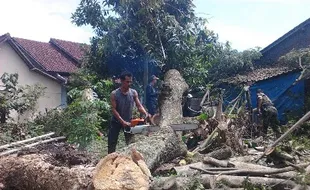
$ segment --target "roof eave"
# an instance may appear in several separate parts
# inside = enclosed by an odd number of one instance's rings
[[[266,47],[260,51],[263,54],[271,49],[275,46],[277,45],[289,37],[302,28],[308,25],[309,23],[310,25],[310,18],[306,20],[297,26],[295,27],[291,30],[282,36]]]
[[[35,61],[37,65],[38,64],[34,59],[32,60],[28,59],[32,56],[27,53],[27,52],[22,50],[18,43],[15,41],[11,38],[11,37],[7,39],[7,40],[11,46],[15,51],[21,58],[25,63],[31,71],[34,71],[52,79],[62,83],[63,81],[57,78],[45,71],[41,69],[36,67],[33,63],[33,61]]]
[[[295,68],[297,69],[294,69],[290,71],[277,75],[262,79],[258,80],[241,81],[227,81],[227,79],[224,83],[223,81],[223,84],[238,85],[243,85],[248,83],[255,84],[255,83],[263,81],[272,79],[273,78],[288,74],[298,72],[302,71],[301,70],[300,68]]]

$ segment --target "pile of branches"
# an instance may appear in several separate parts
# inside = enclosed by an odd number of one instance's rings
[[[310,162],[306,159],[310,155],[307,150],[291,145],[288,136],[292,131],[298,127],[310,117],[310,111],[278,139],[248,136],[249,126],[249,115],[242,110],[233,115],[222,111],[221,100],[214,116],[207,118],[183,118],[181,114],[181,100],[183,92],[188,88],[184,81],[176,70],[172,70],[165,76],[166,93],[162,95],[160,107],[160,131],[155,132],[139,141],[101,159],[99,163],[95,163],[82,156],[70,147],[60,146],[66,153],[59,156],[58,146],[47,146],[43,148],[38,147],[33,151],[22,151],[15,155],[0,158],[0,189],[94,189],[99,190],[138,189],[207,189],[226,188],[263,189],[267,188],[274,189],[308,189],[310,184]],[[172,130],[171,124],[182,122],[199,122],[199,129],[182,133],[182,143],[180,133]],[[78,158],[78,162],[71,163],[74,154]],[[50,151],[44,151],[48,147],[52,147]],[[49,162],[52,155],[54,162]],[[57,158],[62,160],[55,162]]]

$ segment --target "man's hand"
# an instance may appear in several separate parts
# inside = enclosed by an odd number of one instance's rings
[[[124,121],[123,123],[122,121],[122,126],[125,127],[130,127],[131,125],[131,123],[129,122]]]
[[[149,119],[153,116],[152,115],[146,112],[145,115],[144,119],[147,120],[145,119]]]

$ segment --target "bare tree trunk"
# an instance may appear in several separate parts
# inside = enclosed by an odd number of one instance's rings
[[[179,124],[183,122],[182,109],[181,102],[183,93],[187,90],[188,86],[185,81],[177,70],[169,70],[166,74],[164,80],[164,86],[161,90],[161,93],[159,98],[160,114],[160,120],[159,124],[161,129],[150,136],[141,141],[131,144],[127,147],[126,147],[118,152],[124,152],[128,154],[133,146],[134,147],[143,154],[147,165],[152,171],[161,164],[165,163],[179,156],[185,155],[187,151],[186,145],[182,141],[179,135],[176,134],[169,125],[172,124]]]

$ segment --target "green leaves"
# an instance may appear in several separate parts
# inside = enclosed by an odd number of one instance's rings
[[[93,141],[98,139],[98,130],[102,131],[107,130],[111,116],[109,100],[110,94],[113,85],[111,80],[103,80],[99,79],[94,75],[85,70],[82,70],[77,73],[75,73],[69,78],[67,87],[68,91],[68,97],[70,101],[68,106],[62,110],[51,110],[45,115],[41,115],[35,119],[32,125],[35,126],[43,126],[45,132],[53,131],[60,135],[66,136],[69,142],[78,144],[80,148],[84,148]],[[94,91],[99,97],[94,97]]]
[[[204,85],[216,81],[220,78],[225,78],[236,74],[240,72],[245,72],[251,70],[253,66],[252,62],[260,57],[259,49],[252,49],[241,52],[231,48],[229,43],[223,44],[218,41],[218,37],[216,33],[206,28],[207,20],[196,16],[194,12],[194,5],[192,0],[103,0],[99,1],[95,0],[81,0],[80,5],[72,16],[73,22],[79,25],[90,25],[94,28],[96,35],[92,40],[92,44],[91,53],[86,67],[101,78],[107,78],[108,69],[107,67],[108,63],[116,64],[116,59],[127,62],[134,65],[138,59],[142,59],[147,56],[156,61],[156,64],[163,74],[170,69],[176,69],[180,71],[189,85],[192,86]],[[143,64],[136,66],[143,70]]]
[[[18,74],[16,73],[12,74],[4,73],[1,77],[2,85],[3,83],[2,88],[0,91],[0,107],[1,123],[5,123],[7,118],[9,118],[9,114],[14,110],[20,115],[21,115],[27,111],[35,111],[35,107],[38,99],[45,94],[45,87],[44,87],[39,84],[22,86],[18,86]]]

